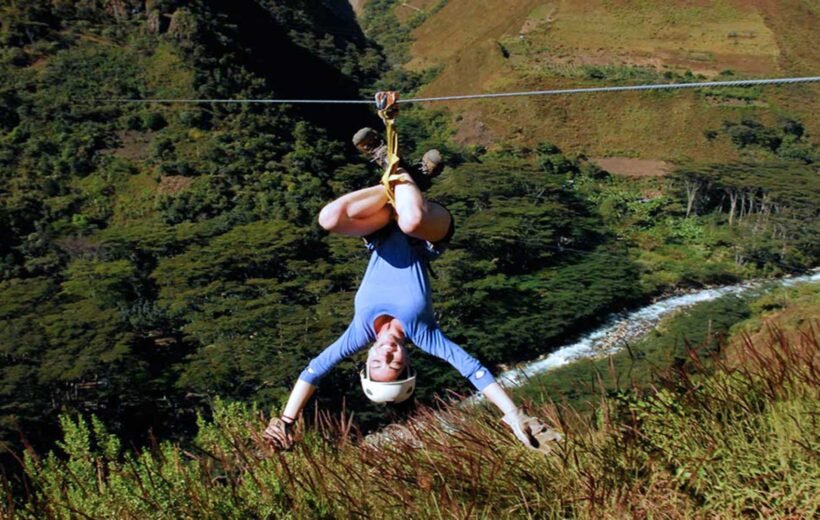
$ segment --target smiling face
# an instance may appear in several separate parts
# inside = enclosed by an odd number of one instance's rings
[[[379,382],[390,382],[398,380],[404,374],[409,360],[407,352],[404,346],[404,334],[391,327],[384,327],[380,332],[375,343],[369,350],[366,362],[371,380]]]
[[[404,329],[400,321],[391,316],[383,315],[377,318],[373,326],[376,331],[376,341],[367,353],[367,368],[371,381],[377,381],[383,383],[398,380],[404,373],[410,360],[404,347],[405,338]]]

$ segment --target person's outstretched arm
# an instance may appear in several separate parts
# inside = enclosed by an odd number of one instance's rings
[[[291,448],[295,441],[293,434],[293,425],[301,413],[310,398],[314,393],[317,387],[300,379],[296,383],[290,395],[285,408],[281,416],[272,418],[263,435],[268,440],[278,449],[282,449],[286,450]]]
[[[516,406],[512,400],[500,385],[496,382],[484,388],[483,395],[503,413],[502,421],[510,427],[517,438],[527,447],[544,451],[549,451],[548,447],[543,444],[548,441],[559,441],[563,437],[559,433],[551,429],[539,419],[529,416]]]
[[[375,340],[371,335],[358,317],[354,316],[353,320],[345,332],[332,344],[310,362],[300,375],[290,395],[284,410],[281,416],[272,418],[262,435],[278,449],[290,449],[294,443],[293,432],[293,425],[302,412],[308,401],[315,391],[320,380],[341,360],[359,351],[369,343]]]
[[[493,382],[482,390],[482,394],[499,409],[501,413],[505,416],[518,410],[518,408],[503,388],[497,382]]]
[[[459,346],[445,337],[439,327],[422,327],[414,341],[419,348],[450,363],[465,377],[492,403],[501,411],[503,422],[509,426],[517,438],[529,448],[541,449],[544,440],[557,440],[561,438],[559,434],[548,427],[541,421],[524,413],[513,401],[488,370],[477,360],[468,354]]]

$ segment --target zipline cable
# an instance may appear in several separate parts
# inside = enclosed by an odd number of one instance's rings
[[[766,85],[789,84],[820,82],[820,76],[779,78],[744,80],[699,82],[692,83],[654,84],[637,85],[544,90],[478,94],[430,97],[407,98],[398,100],[398,103],[436,102],[464,100],[545,95],[557,95],[610,92],[689,89],[700,88],[727,87],[742,87]],[[114,103],[199,104],[373,104],[372,100],[297,99],[139,99],[132,98],[107,100]]]
[[[623,86],[576,88],[577,89],[564,89],[500,93],[419,98],[412,98],[404,100],[398,102],[430,102],[475,99],[543,95],[555,95],[587,93],[654,90],[743,86],[748,86],[778,84],[790,84],[814,82],[820,81],[820,77],[781,78],[707,82],[692,83],[658,84]]]

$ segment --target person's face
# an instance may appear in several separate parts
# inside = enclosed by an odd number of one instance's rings
[[[404,372],[408,359],[407,353],[404,346],[404,340],[398,336],[393,334],[383,334],[377,340],[376,344],[370,348],[366,362],[368,366],[371,380],[379,382],[388,382],[398,380]]]

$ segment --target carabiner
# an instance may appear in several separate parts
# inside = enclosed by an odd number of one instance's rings
[[[398,107],[399,93],[396,91],[380,91],[375,94],[375,101],[377,109],[384,118],[394,119],[398,114],[399,109]]]

